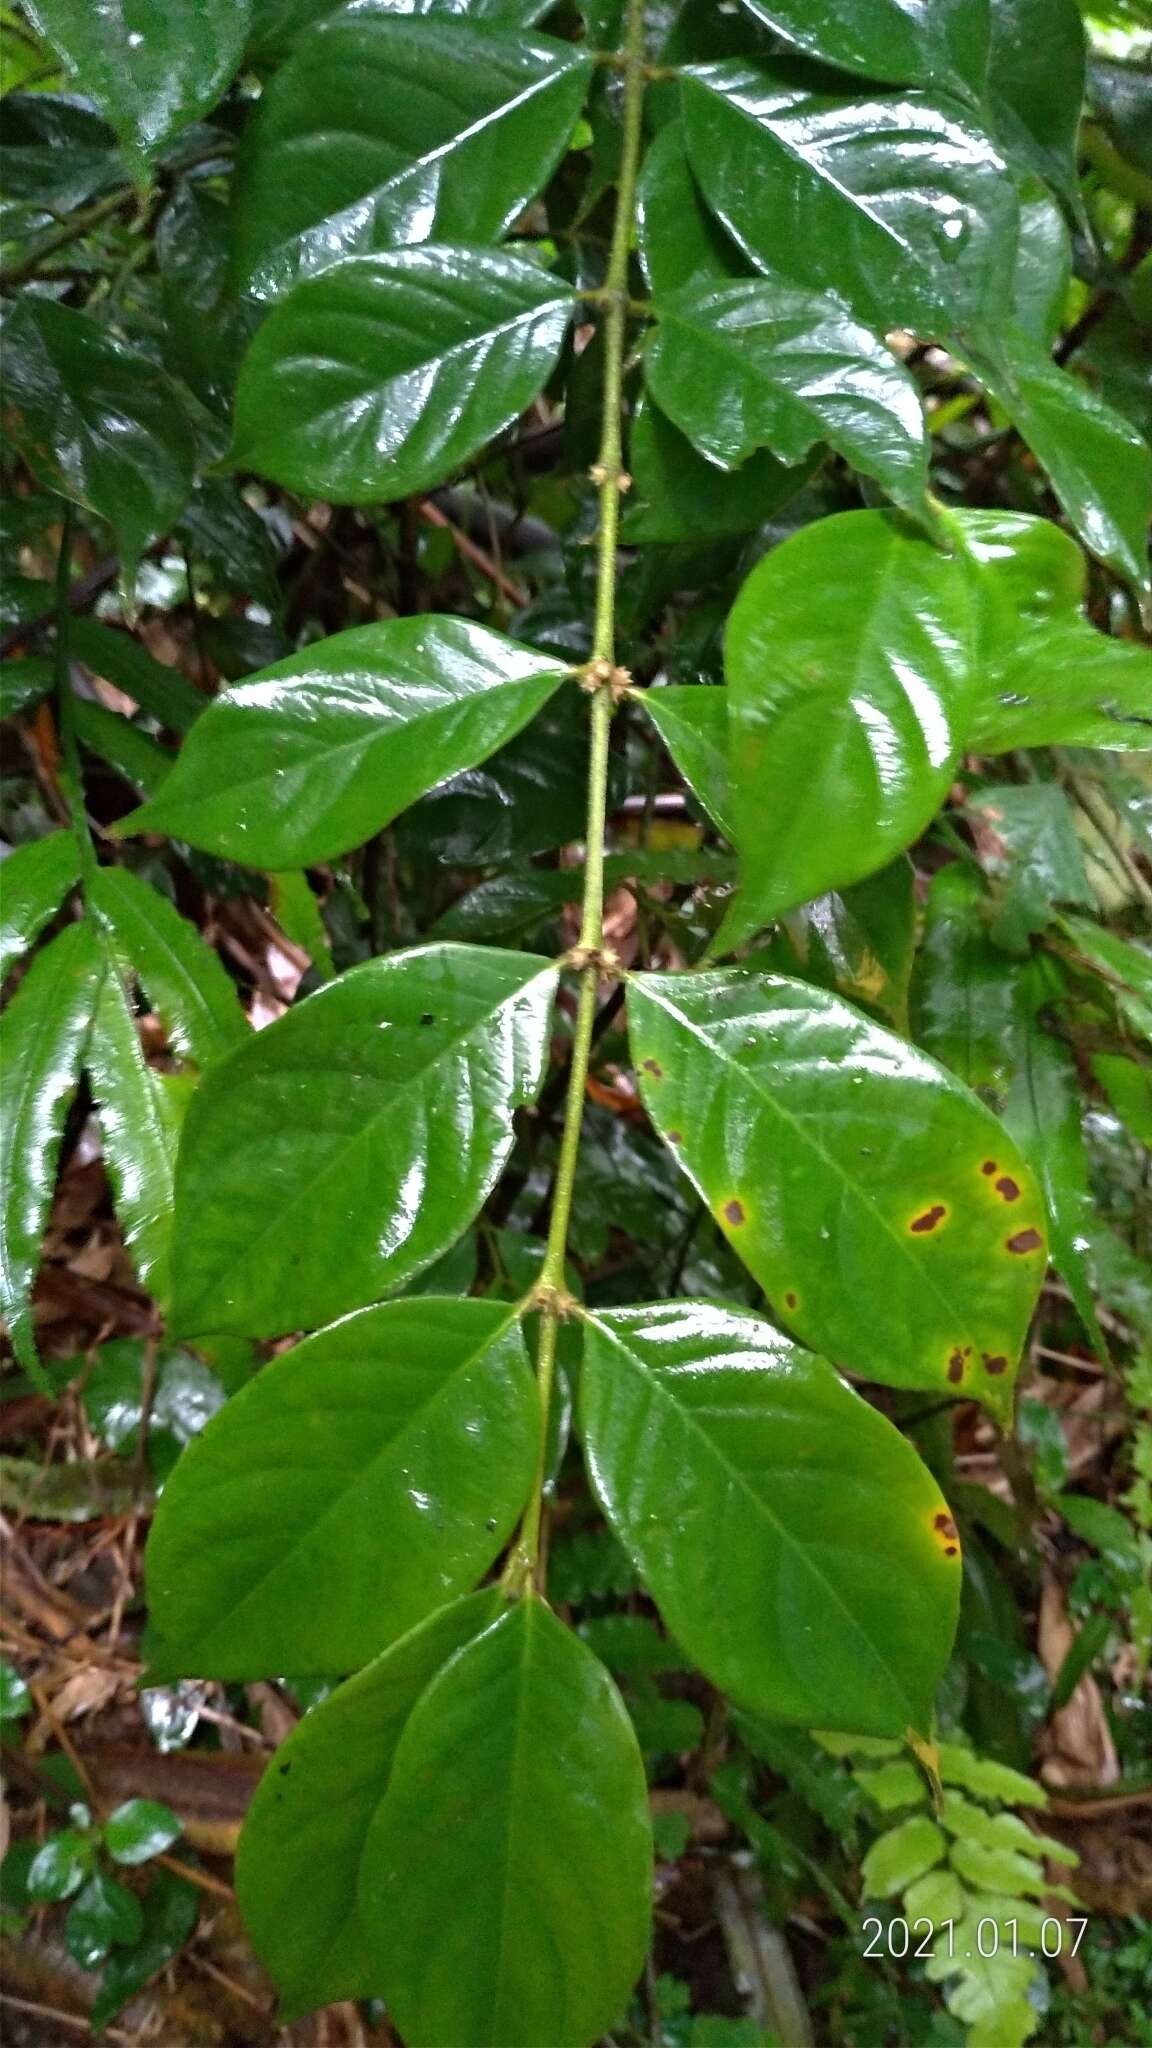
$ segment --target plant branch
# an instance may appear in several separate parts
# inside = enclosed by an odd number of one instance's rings
[[[104,220],[120,210],[135,197],[132,187],[119,187],[112,193],[73,213],[57,227],[48,231],[31,246],[23,258],[0,271],[0,290],[10,290],[31,279],[50,258],[79,239]]]
[[[545,1256],[536,1296],[541,1308],[537,1369],[542,1431],[534,1487],[509,1572],[509,1584],[521,1591],[540,1573],[541,1524],[551,1402],[560,1318],[565,1308],[565,1258],[595,1020],[603,930],[605,838],[610,729],[614,711],[615,613],[620,494],[627,485],[622,458],[623,378],[628,311],[627,288],[641,146],[644,79],[643,0],[628,0],[622,157],[611,247],[604,294],[605,360],[600,448],[593,474],[599,489],[595,618],[591,668],[599,666],[605,680],[591,692],[586,858],[578,950],[589,956],[581,970],[562,1137]]]

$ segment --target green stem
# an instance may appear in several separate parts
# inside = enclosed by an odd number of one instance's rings
[[[61,753],[60,779],[68,804],[71,822],[78,844],[82,879],[89,880],[96,867],[95,855],[87,820],[73,688],[70,671],[70,649],[72,616],[70,575],[73,549],[74,513],[71,503],[62,500],[63,513],[55,580],[55,618],[54,677],[57,719]]]
[[[628,0],[622,159],[606,283],[600,301],[605,309],[605,367],[600,448],[594,473],[599,487],[596,594],[592,662],[613,669],[615,658],[615,604],[620,496],[627,483],[622,462],[622,414],[625,347],[629,305],[627,286],[642,138],[644,0]],[[600,964],[591,959],[581,969],[562,1137],[545,1255],[537,1295],[541,1310],[537,1362],[541,1433],[534,1487],[506,1582],[520,1591],[539,1573],[549,1420],[560,1319],[564,1309],[565,1260],[594,1027]],[[614,707],[612,682],[606,680],[592,691],[585,866],[579,950],[599,954],[603,940],[604,866],[610,728]]]

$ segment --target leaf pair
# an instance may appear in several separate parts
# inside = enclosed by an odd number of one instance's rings
[[[12,1097],[3,1135],[3,1213],[0,1219],[0,1295],[20,1362],[38,1371],[29,1298],[54,1185],[60,1138],[81,1069],[87,1067],[101,1118],[106,1155],[129,1248],[141,1277],[162,1300],[167,1298],[175,1145],[187,1090],[180,1077],[157,1074],[144,1059],[125,981],[137,973],[168,1027],[174,1046],[200,1066],[211,1063],[244,1038],[244,1020],[226,976],[194,930],[155,892],[124,870],[97,870],[85,891],[92,916],[63,930],[36,958],[0,1021],[4,1069]],[[13,891],[6,890],[6,913],[16,953],[31,943],[77,878],[79,863],[73,836],[62,833],[20,850],[4,865],[13,873]]]

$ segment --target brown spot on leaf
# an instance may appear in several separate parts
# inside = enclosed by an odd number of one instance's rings
[[[958,1546],[954,1544],[949,1544],[944,1547],[944,1555],[949,1558],[955,1558],[959,1553]]]
[[[939,1512],[934,1519],[934,1528],[950,1541],[956,1541],[958,1534],[956,1525],[951,1515],[946,1512]]]
[[[651,1075],[655,1078],[662,1078],[663,1074],[663,1069],[655,1059],[651,1058],[646,1058],[642,1063],[643,1070]]]
[[[982,1163],[981,1171],[983,1175],[990,1176],[996,1173],[998,1169],[996,1160],[987,1160]]]
[[[680,1145],[683,1141],[682,1133],[678,1130],[669,1130],[666,1135],[668,1142],[674,1145]]]
[[[964,1353],[958,1348],[952,1351],[949,1358],[947,1368],[947,1378],[953,1384],[957,1384],[962,1380],[964,1372]]]
[[[1040,1232],[1034,1228],[1030,1227],[1016,1233],[1006,1241],[1006,1249],[1013,1254],[1020,1255],[1040,1249],[1044,1243]]]
[[[996,1190],[1006,1202],[1014,1202],[1019,1198],[1021,1190],[1017,1181],[1010,1176],[1004,1175],[997,1179],[995,1183]]]
[[[947,1215],[946,1205],[937,1203],[913,1219],[909,1227],[914,1234],[926,1234],[934,1231]]]
[[[785,1306],[790,1310],[795,1310],[798,1305],[798,1295],[794,1292],[790,1291],[785,1294]]]
[[[746,1213],[743,1205],[738,1199],[731,1199],[723,1207],[723,1217],[731,1226],[738,1226],[743,1224],[746,1218]]]
[[[1007,1357],[1001,1354],[982,1354],[983,1363],[987,1372],[994,1376],[998,1376],[1007,1371],[1009,1362]]]

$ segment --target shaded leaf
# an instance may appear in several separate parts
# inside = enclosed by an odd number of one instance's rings
[[[646,715],[651,719],[683,777],[728,839],[734,839],[732,796],[728,760],[728,691],[720,688],[674,685],[646,691],[641,700]]]
[[[1006,1072],[1014,1017],[1015,987],[1004,954],[988,938],[987,897],[977,873],[958,861],[941,869],[933,878],[929,890],[922,941],[916,959],[912,985],[912,1016],[915,1041],[972,1089],[998,1088]]]
[[[899,0],[850,0],[833,10],[812,7],[811,0],[743,0],[753,14],[798,49],[838,67],[892,83],[925,83],[937,80],[980,91],[989,38],[989,0]]]
[[[5,116],[0,144],[0,181],[6,208],[26,205],[39,211],[48,206],[68,211],[123,181],[124,167],[113,131],[88,104],[72,96],[41,91],[14,92],[6,87],[4,95]]]
[[[29,1295],[39,1264],[41,1242],[55,1182],[56,1162],[67,1109],[74,1092],[104,969],[99,943],[87,922],[67,926],[36,958],[0,1021],[0,1068],[5,1076],[6,1114],[0,1129],[0,1185],[3,1191],[0,1224],[0,1303],[19,1363],[38,1379],[43,1375],[36,1354]]]
[[[929,1729],[934,1693],[951,1648],[960,1588],[959,1546],[947,1505],[910,1445],[829,1368],[750,1315],[687,1301],[593,1315],[586,1324],[581,1416],[590,1475],[605,1510],[677,1640],[711,1680],[740,1703],[780,1720],[887,1736]],[[663,1511],[673,1489],[676,1515]]]
[[[1086,84],[1086,40],[1083,19],[1075,0],[996,0],[990,9],[991,33],[986,96],[1010,153],[1027,161],[1070,201],[1077,200],[1076,143]]]
[[[49,1837],[38,1850],[29,1869],[26,1882],[27,1896],[35,1902],[53,1902],[69,1897],[78,1891],[92,1866],[93,1848],[89,1837],[76,1830],[65,1830]]]
[[[492,1587],[436,1612],[308,1714],[279,1749],[255,1793],[241,1836],[236,1865],[237,1895],[255,1948],[277,1983],[288,2018],[329,2002],[379,1994],[383,1972],[381,1951],[360,1925],[357,1898],[359,1869],[365,1838],[385,1791],[397,1742],[413,1707],[442,1666],[501,1613],[501,1596]],[[324,1885],[314,1882],[322,1869]]]
[[[161,1015],[175,1048],[203,1069],[246,1041],[250,1033],[235,989],[214,951],[161,893],[124,868],[103,867],[96,872],[87,891],[89,903],[105,927],[122,967],[129,966],[139,976],[150,1001]]]
[[[320,1324],[376,1298],[418,1273],[462,1234],[496,1180],[512,1143],[512,1111],[535,1096],[546,1059],[555,970],[533,956],[445,944],[387,956],[349,971],[269,1026],[207,1075],[192,1103],[178,1165],[173,1322],[185,1334],[212,1332],[267,1335]]]
[[[1091,907],[1093,901],[1070,803],[1062,787],[1053,783],[983,786],[970,805],[983,865],[994,881],[990,925],[991,937],[1007,951],[1026,954],[1030,937],[1046,927],[1058,905]]]
[[[188,739],[162,794],[122,823],[120,831],[163,831],[212,852],[268,870],[307,866],[357,847],[431,787],[484,759],[516,734],[557,689],[566,673],[556,662],[469,621],[444,617],[396,618],[330,636],[219,695]]]
[[[621,531],[627,542],[691,542],[752,532],[795,495],[817,468],[818,455],[790,467],[763,448],[734,470],[721,469],[698,454],[690,441],[647,396],[637,406],[632,416],[629,461],[637,502],[628,504]]]
[[[526,2041],[585,2048],[620,2015],[643,1963],[649,1928],[652,1843],[642,1759],[626,1711],[605,1669],[537,1597],[523,1598],[447,1663],[416,1703],[399,1739],[385,1798],[368,1834],[361,1866],[360,1911],[365,1932],[381,1953],[384,1995],[410,2048],[464,2040],[478,2048],[508,2048]]]
[[[637,233],[639,257],[652,292],[660,294],[691,284],[709,285],[748,275],[748,262],[724,232],[705,201],[688,162],[682,122],[670,121],[654,137],[645,155],[639,180]]]
[[[166,1485],[148,1548],[149,1599],[160,1641],[154,1666],[171,1675],[265,1677],[285,1665],[303,1675],[344,1671],[365,1663],[437,1606],[474,1585],[509,1539],[529,1495],[540,1433],[539,1404],[516,1314],[500,1302],[422,1297],[363,1310],[277,1359],[234,1397],[189,1448]]]
[[[870,1380],[967,1394],[1004,1414],[1022,1338],[1045,1270],[1040,1195],[1014,1145],[989,1111],[942,1069],[841,1001],[801,982],[733,970],[680,977],[636,976],[629,983],[630,1028],[640,1088],[651,1115],[732,1245],[771,1298],[774,1314],[805,1341]]]
[[[509,254],[440,246],[350,258],[301,284],[263,323],[242,366],[237,391],[234,461],[293,489],[350,504],[396,499],[439,483],[533,402],[556,363],[571,310],[570,290],[533,264]]]
[[[343,257],[428,241],[479,244],[498,241],[544,185],[568,144],[592,71],[587,55],[566,43],[509,32],[484,20],[357,7],[331,11],[276,72],[245,135],[237,166],[236,204],[237,264],[241,279],[259,297],[272,297]]]
[[[130,1947],[138,1940],[143,1928],[143,1911],[140,1901],[132,1892],[97,1869],[76,1896],[65,1921],[64,1940],[69,1952],[82,1969],[93,1970],[104,1960],[114,1946]]]
[[[109,522],[115,531],[129,576],[145,548],[176,519],[191,491],[194,449],[191,431],[172,380],[147,357],[109,334],[96,320],[42,297],[24,296],[5,321],[5,419],[12,437],[40,480]]]
[[[74,833],[62,829],[13,849],[5,855],[0,873],[0,979],[6,977],[11,967],[28,950],[79,878],[79,855]]]
[[[659,405],[705,456],[725,470],[735,469],[764,446],[786,463],[798,464],[816,442],[826,441],[859,470],[877,479],[892,498],[907,509],[922,508],[927,481],[927,452],[922,405],[911,377],[877,338],[829,299],[755,280],[658,294],[653,302],[658,325],[645,353],[646,378]]]
[[[113,1953],[105,1967],[90,2019],[94,2033],[99,2031],[109,2023],[133,1995],[180,1952],[195,1927],[199,1909],[199,1894],[195,1886],[163,1868],[156,1870],[143,1901],[143,1926],[141,1936],[132,1948]]]
[[[162,1305],[168,1300],[175,1161],[180,1121],[180,1106],[165,1086],[165,1078],[148,1066],[128,996],[114,957],[108,957],[102,986],[94,1010],[86,1057],[93,1093],[99,1112],[104,1154],[127,1247],[141,1281]]]
[[[132,635],[90,617],[72,620],[69,630],[69,654],[132,698],[138,706],[162,726],[178,733],[186,732],[206,707],[208,700],[180,670],[160,662]]]

